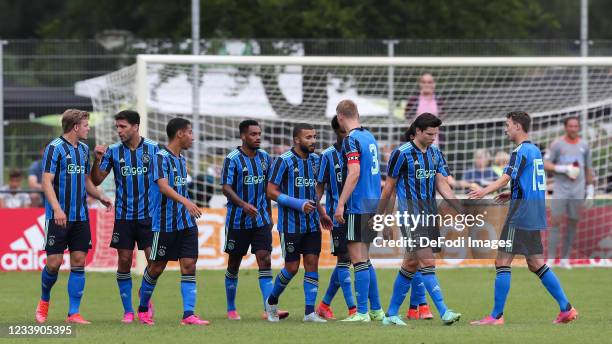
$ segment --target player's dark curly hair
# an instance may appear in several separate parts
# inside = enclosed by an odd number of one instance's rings
[[[518,123],[521,127],[526,134],[530,129],[531,125],[531,120],[530,116],[526,112],[520,111],[513,111],[508,113],[507,112],[506,118],[510,118],[514,123]]]

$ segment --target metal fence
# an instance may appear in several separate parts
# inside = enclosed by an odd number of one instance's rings
[[[7,40],[2,58],[4,70],[4,115],[5,171],[14,168],[25,169],[34,160],[39,158],[41,146],[60,133],[60,129],[41,120],[46,115],[61,113],[65,108],[74,107],[91,110],[91,100],[74,95],[74,82],[102,75],[134,63],[137,54],[146,53],[166,54],[170,53],[187,54],[191,52],[191,40],[176,41],[165,39],[149,40],[128,40],[112,47],[106,46],[95,40]],[[212,39],[200,41],[201,54],[285,55],[296,54],[311,56],[317,55],[330,56],[456,56],[580,56],[580,43],[575,40],[426,40],[421,39],[395,40],[372,39],[364,40],[328,39],[285,40],[270,39],[231,40]],[[589,55],[594,56],[612,56],[612,40],[595,40],[590,42]]]

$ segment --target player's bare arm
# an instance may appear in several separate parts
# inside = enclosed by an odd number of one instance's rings
[[[344,211],[345,205],[348,199],[354,190],[357,184],[360,174],[360,164],[347,164],[347,177],[344,185],[343,190],[339,198],[338,205],[334,217],[338,223],[343,224],[345,223],[344,216]]]
[[[97,186],[101,184],[108,175],[110,173],[101,169],[100,168],[100,164],[103,157],[106,151],[107,147],[102,145],[97,145],[94,149],[94,159],[93,166],[91,172],[91,179],[94,185]]]
[[[62,227],[66,226],[67,217],[63,210],[62,210],[53,187],[53,182],[55,175],[51,173],[45,172],[42,177],[42,185],[43,191],[47,200],[50,204],[53,211],[53,215],[55,224]]]
[[[259,213],[256,207],[241,199],[229,184],[222,184],[222,193],[233,203],[237,205],[243,209],[246,213],[248,215],[252,217],[256,217]]]
[[[494,182],[484,188],[476,190],[472,190],[467,196],[471,199],[480,199],[488,194],[493,192],[505,186],[510,182],[511,178],[508,174],[504,174]]]
[[[456,197],[451,187],[448,182],[448,179],[441,174],[437,172],[436,177],[436,189],[441,196],[457,211],[462,214],[464,211],[463,207],[459,201]]]
[[[194,203],[185,197],[177,193],[174,189],[170,187],[166,178],[159,178],[157,182],[160,192],[165,196],[171,199],[176,202],[183,204],[186,208],[190,215],[194,216],[195,218],[199,218],[202,214],[200,208]]]
[[[111,200],[101,191],[94,184],[90,176],[86,176],[86,180],[85,184],[87,193],[92,197],[97,200],[101,202],[107,209],[108,211],[112,210],[113,205]]]

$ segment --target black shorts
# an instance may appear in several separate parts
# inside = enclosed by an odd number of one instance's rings
[[[371,243],[378,233],[371,228],[370,227],[368,221],[376,214],[345,214],[344,218],[345,220],[345,228],[347,240],[347,243],[354,242]]]
[[[333,227],[331,234],[331,243],[330,243],[332,255],[336,256],[343,255],[348,253],[347,242],[347,238],[345,228],[343,225],[338,227]]]
[[[52,219],[47,221],[45,241],[45,250],[48,255],[63,254],[67,247],[70,252],[77,251],[88,252],[88,250],[92,248],[90,226],[88,221],[67,221],[66,227],[61,227],[55,224],[54,220]]]
[[[150,261],[175,261],[182,258],[189,258],[198,259],[198,227],[192,227],[177,231],[169,232],[162,231],[154,232],[150,257]]]
[[[151,226],[151,219],[137,220],[126,220],[116,219],[114,223],[113,233],[110,245],[110,247],[117,249],[124,249],[133,250],[137,242],[138,250],[143,250],[146,248],[151,247],[152,243],[153,234]]]
[[[300,259],[300,255],[313,254],[319,255],[321,250],[321,231],[314,231],[316,232],[302,233],[286,233],[280,232],[280,237],[282,252],[285,262],[295,261]]]
[[[498,251],[514,254],[518,254],[526,256],[541,254],[543,254],[543,247],[541,237],[541,230],[526,230],[517,228],[513,225],[505,224],[500,236],[500,240],[511,241],[511,245],[507,247],[499,247]]]
[[[440,236],[440,232],[439,227],[435,226],[416,226],[416,228],[411,227],[411,229],[403,225],[400,227],[403,237],[409,240],[406,249],[409,252],[414,252],[421,249],[430,248],[432,249],[432,252],[436,253],[441,252],[441,248],[437,245],[433,246],[429,244],[433,241],[437,242],[437,241]],[[427,238],[430,240],[423,240],[420,238]]]
[[[228,254],[233,255],[244,256],[248,251],[249,245],[251,248],[251,253],[255,253],[256,251],[263,250],[270,252],[272,251],[272,241],[271,226],[266,226],[260,227],[253,229],[227,229],[224,250]]]

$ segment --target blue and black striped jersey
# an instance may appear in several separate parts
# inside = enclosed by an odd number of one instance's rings
[[[509,163],[504,169],[504,173],[511,177],[511,199],[508,217],[508,223],[525,230],[542,230],[547,228],[545,199],[546,185],[546,176],[544,168],[544,164],[540,149],[529,141],[524,141],[512,152]]]
[[[325,149],[321,154],[319,172],[317,178],[317,183],[325,183],[326,191],[326,212],[332,219],[334,227],[340,226],[339,225],[333,216],[336,210],[338,201],[342,190],[342,168],[344,164],[339,147],[333,145]]]
[[[137,148],[133,150],[121,142],[116,143],[108,147],[100,163],[100,169],[108,172],[113,171],[116,188],[115,201],[115,219],[132,220],[141,220],[151,218],[154,208],[154,203],[152,198],[154,193],[152,186],[156,183],[153,179],[153,165],[154,159],[159,148],[159,144],[153,140],[142,138]]]
[[[85,184],[86,176],[90,172],[89,159],[89,149],[87,145],[81,142],[75,147],[63,137],[59,137],[49,143],[46,147],[43,158],[43,172],[54,174],[53,187],[61,208],[64,212],[68,221],[88,221],[88,216],[87,197]],[[54,218],[53,210],[50,203],[45,199],[46,218],[49,220]]]
[[[226,227],[229,229],[252,229],[270,225],[271,221],[268,208],[268,200],[266,196],[267,176],[271,163],[271,159],[267,152],[261,149],[257,150],[256,155],[252,158],[247,155],[238,147],[230,152],[225,158],[221,175],[221,185],[225,184],[230,185],[236,194],[244,201],[254,206],[258,209],[258,215],[255,217],[248,216],[241,207],[235,204],[228,198],[226,221]]]
[[[424,153],[411,142],[407,142],[394,150],[390,157],[388,168],[388,176],[392,177],[397,179],[396,190],[397,190],[398,206],[400,211],[410,211],[417,214],[423,212],[434,215],[437,211],[436,200],[436,174],[439,173],[446,177],[450,175],[450,173],[444,156],[437,146],[431,144]]]
[[[371,214],[376,213],[377,207],[381,194],[381,181],[380,168],[378,156],[378,145],[376,140],[372,134],[365,128],[359,127],[350,131],[343,141],[342,150],[343,159],[345,163],[343,167],[343,180],[346,181],[346,177],[348,173],[348,165],[355,163],[360,164],[360,173],[358,181],[345,206],[345,213],[350,214]]]
[[[153,213],[152,224],[152,229],[154,232],[161,231],[171,232],[187,229],[196,226],[195,220],[188,212],[184,205],[169,198],[161,193],[157,184],[158,179],[167,179],[168,185],[180,195],[189,199],[187,181],[187,167],[185,158],[181,155],[177,157],[165,147],[161,146],[155,157],[154,172],[153,180],[156,182],[154,187],[155,195],[155,209]]]
[[[295,198],[302,199],[309,199],[316,203],[316,180],[319,164],[319,158],[317,154],[311,153],[307,159],[303,159],[296,154],[293,148],[275,159],[270,171],[270,182],[279,186],[282,193]],[[277,228],[280,231],[286,233],[305,233],[319,231],[319,215],[316,209],[310,215],[279,204]]]

